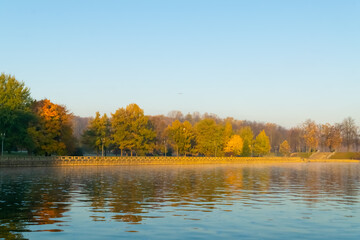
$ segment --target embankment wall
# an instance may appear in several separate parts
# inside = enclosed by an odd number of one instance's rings
[[[186,164],[213,164],[246,163],[274,163],[297,162],[309,162],[324,161],[326,160],[305,159],[294,157],[289,158],[285,157],[141,157],[108,157],[86,156],[65,156],[43,157],[30,157],[0,157],[0,167],[32,167],[55,166],[93,166],[95,165],[99,166],[106,165],[163,165]],[[357,160],[331,160],[327,159],[327,162],[331,161],[356,162],[360,162]]]
[[[248,157],[250,158],[236,157],[141,157],[107,157],[85,156],[57,156],[55,157],[0,157],[0,167],[32,166],[70,166],[103,165],[151,165],[162,164],[166,165],[175,164],[201,164],[224,163],[245,163],[278,162],[297,162],[304,161],[300,158],[284,158],[280,157],[264,158],[256,158]]]

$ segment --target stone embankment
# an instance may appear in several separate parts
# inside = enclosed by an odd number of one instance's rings
[[[55,157],[0,157],[0,167],[32,167],[55,166],[103,166],[110,165],[159,165],[204,164],[220,164],[243,163],[249,164],[250,163],[283,163],[306,162],[329,161],[360,162],[356,160],[341,160],[305,159],[294,157],[289,158],[285,157],[107,157],[85,156],[78,157],[76,156],[57,156]]]
[[[60,156],[56,157],[4,157],[0,158],[0,167],[27,166],[75,166],[98,165],[152,165],[161,164],[165,165],[178,164],[201,164],[224,163],[255,163],[278,162],[299,162],[304,161],[300,158],[291,158],[273,157],[269,158],[235,157],[107,157],[85,156],[78,157],[76,156]]]

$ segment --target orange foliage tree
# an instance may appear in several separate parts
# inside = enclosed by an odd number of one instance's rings
[[[33,105],[33,111],[37,117],[37,121],[28,129],[28,131],[34,142],[34,146],[33,153],[38,155],[42,155],[49,156],[54,154],[59,155],[72,154],[74,151],[74,139],[72,129],[72,114],[69,113],[65,106],[58,105],[53,103],[47,99],[39,101],[35,101]]]
[[[340,126],[336,125],[330,125],[328,122],[327,124],[323,124],[321,127],[321,133],[324,145],[329,148],[330,151],[334,151],[341,145],[342,141],[341,134],[341,130]]]
[[[318,127],[315,122],[309,119],[303,124],[303,137],[305,141],[305,143],[308,148],[309,152],[311,151],[315,151],[317,149],[319,142],[319,131]]]

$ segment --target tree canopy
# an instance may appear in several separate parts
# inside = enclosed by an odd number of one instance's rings
[[[234,156],[238,156],[242,153],[243,147],[243,142],[242,138],[238,135],[233,135],[229,140],[226,145],[224,151],[226,153],[230,154],[231,156],[236,155]]]
[[[186,156],[191,150],[194,144],[195,135],[194,134],[191,123],[187,121],[183,122],[182,124],[179,120],[175,120],[172,124],[171,126],[168,126],[167,131],[167,136],[168,134],[170,140],[174,143],[175,146],[177,151],[177,155],[182,154]]]
[[[223,154],[224,138],[224,130],[222,126],[217,125],[214,119],[203,119],[195,125],[196,136],[197,146],[197,152],[206,156],[220,156]]]
[[[111,143],[111,138],[110,140],[111,135],[110,120],[105,113],[101,118],[100,112],[96,112],[96,115],[94,119],[90,120],[88,127],[84,132],[84,133],[82,137],[83,143],[87,144],[89,146],[96,151],[98,155],[101,152],[106,154],[106,150],[109,146]]]
[[[8,75],[1,73],[0,76],[0,108],[4,108],[12,110],[18,110],[29,111],[32,101],[30,94],[30,88],[26,87],[24,83],[17,80],[14,76]]]
[[[69,113],[65,106],[58,105],[53,103],[47,99],[39,101],[35,101],[33,105],[33,110],[37,117],[37,119],[28,130],[34,142],[34,147],[32,151],[36,154],[49,156],[54,154],[59,155],[72,154],[75,148],[74,143],[74,139],[72,133],[72,126],[71,122],[72,118],[72,114]]]
[[[345,118],[341,123],[329,124],[319,124],[312,120],[307,120],[303,123],[290,129],[284,128],[276,124],[234,119],[230,117],[223,119],[212,113],[205,113],[201,115],[199,112],[184,114],[180,111],[172,111],[167,115],[145,116],[143,110],[136,103],[120,108],[109,117],[105,114],[96,113],[93,119],[73,116],[64,106],[52,103],[49,99],[35,101],[31,98],[30,90],[23,82],[19,81],[13,76],[2,73],[0,77],[0,134],[5,135],[4,148],[9,154],[15,151],[26,151],[30,154],[43,155],[56,155],[73,154],[79,143],[84,145],[88,154],[100,153],[111,154],[144,155],[168,155],[218,156],[231,155],[247,157],[267,155],[272,149],[273,154],[287,155],[292,152],[317,151],[358,151],[360,146],[359,128],[351,117]]]
[[[0,76],[0,133],[5,133],[6,139],[4,149],[8,151],[15,150],[22,148],[27,148],[32,145],[32,141],[27,132],[28,125],[34,118],[32,113],[30,107],[33,101],[31,97],[29,88],[25,87],[24,83],[19,81],[13,76],[2,73]]]
[[[113,133],[113,143],[120,149],[122,154],[123,150],[128,150],[131,156],[134,151],[137,155],[141,154],[145,154],[145,152],[151,152],[153,147],[153,143],[155,139],[155,132],[151,128],[150,121],[149,123],[148,117],[144,116],[144,112],[138,105],[134,104],[129,104],[125,109],[123,108],[118,109],[112,116],[111,121],[111,125]]]
[[[317,148],[319,144],[319,131],[318,127],[315,122],[309,119],[310,120],[305,121],[303,125],[303,137],[305,140],[306,146],[307,146],[309,151],[315,151]]]
[[[286,140],[282,142],[280,146],[279,152],[284,156],[288,156],[290,153],[290,146],[288,142],[288,140],[287,142]]]
[[[261,156],[265,155],[269,153],[271,149],[269,137],[266,134],[264,130],[262,130],[256,138],[254,144],[254,153],[257,155]]]

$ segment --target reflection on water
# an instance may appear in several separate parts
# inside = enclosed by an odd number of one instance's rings
[[[360,202],[360,164],[314,163],[292,163],[275,165],[239,165],[145,166],[34,168],[0,169],[0,238],[9,239],[46,239],[50,238],[69,239],[110,239],[119,237],[144,238],[185,238],[216,239],[220,237],[255,239],[259,238],[276,239],[302,238],[313,239],[329,238],[356,239],[360,234],[360,216],[359,212]]]

